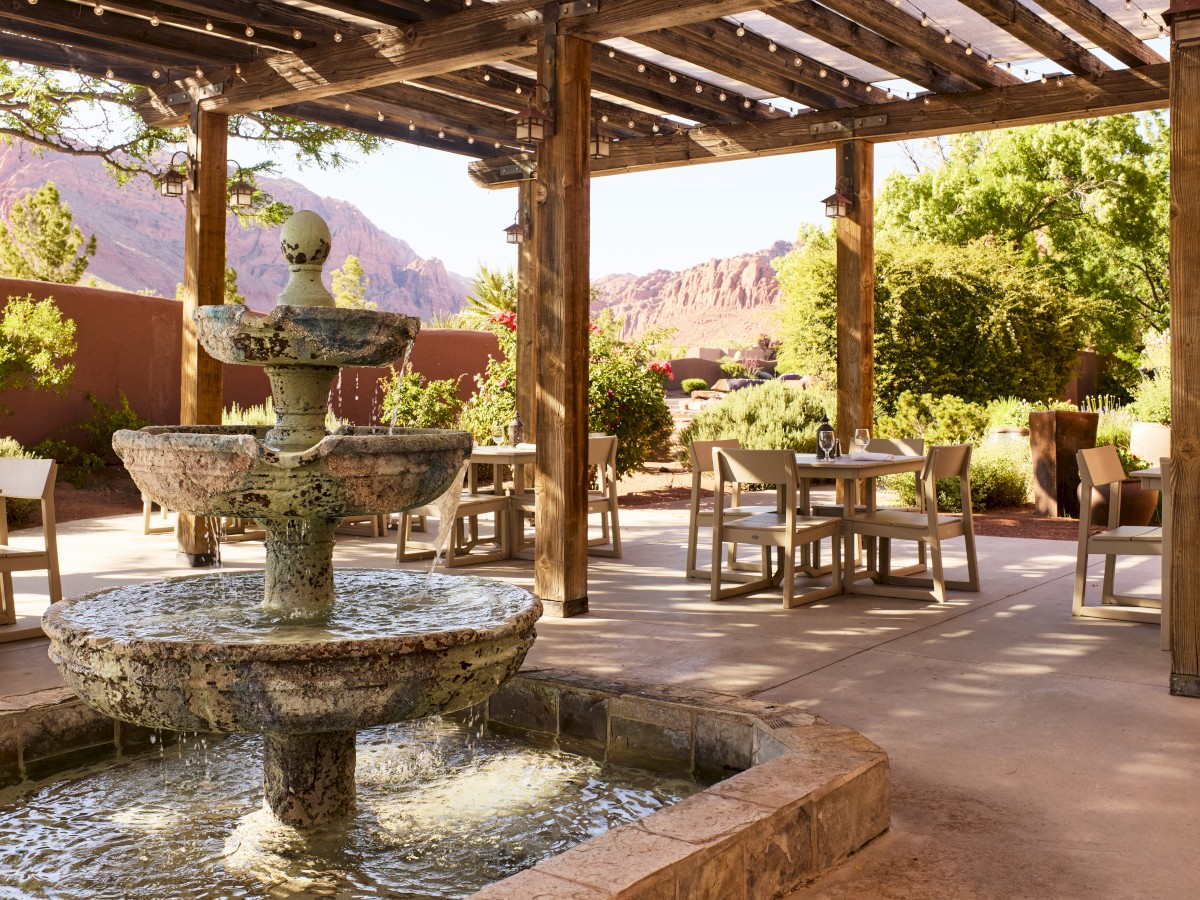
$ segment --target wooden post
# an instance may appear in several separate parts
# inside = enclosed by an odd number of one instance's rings
[[[873,428],[874,273],[873,144],[859,140],[850,140],[836,147],[837,191],[853,199],[848,216],[836,219],[837,311],[837,433],[844,452],[848,452],[856,428]]]
[[[185,192],[185,236],[180,423],[185,425],[220,424],[222,411],[222,366],[198,345],[192,313],[198,306],[224,303],[224,291],[228,117],[196,109],[189,124],[188,151],[194,163],[189,168],[198,175]],[[211,534],[205,518],[181,515],[178,536],[178,553],[193,567],[212,565],[216,558],[215,536]]]
[[[531,440],[536,434],[536,372],[538,317],[537,293],[538,289],[536,227],[533,218],[534,203],[533,198],[535,186],[532,180],[524,180],[518,185],[518,218],[529,230],[526,240],[518,245],[517,286],[517,314],[516,407],[525,427],[525,433]]]
[[[1200,7],[1178,1],[1173,5],[1182,9],[1170,19],[1172,27],[1170,106],[1171,139],[1170,186],[1171,365],[1172,457],[1170,479],[1173,521],[1167,544],[1172,551],[1170,621],[1171,664],[1170,693],[1200,698],[1200,581],[1193,577],[1200,562],[1200,438],[1200,256],[1195,252],[1200,239]]]
[[[553,133],[539,146],[534,238],[537,256],[537,480],[535,562],[535,591],[549,615],[562,617],[587,613],[587,544],[586,489],[589,308],[590,198],[588,144],[590,125],[590,42],[558,35],[555,23],[549,21],[540,51],[540,77],[554,114]]]

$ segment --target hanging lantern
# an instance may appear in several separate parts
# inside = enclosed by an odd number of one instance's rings
[[[246,208],[252,205],[255,188],[243,177],[244,170],[236,160],[229,160],[235,167],[233,184],[229,186],[229,204],[235,208]]]
[[[589,143],[589,154],[592,159],[604,159],[610,156],[612,140],[612,134],[606,129],[604,129],[597,125],[592,128]]]
[[[530,105],[517,112],[515,116],[516,129],[515,136],[517,141],[528,143],[541,142],[547,136],[550,117],[549,112],[535,105]]]
[[[836,192],[824,199],[825,215],[831,218],[838,218],[847,217],[853,204],[853,199],[839,192]]]
[[[528,230],[525,225],[515,220],[514,223],[504,229],[506,234],[506,239],[509,244],[520,244],[525,242],[528,236]]]
[[[181,154],[185,155],[187,169],[192,170],[192,161],[186,151],[178,151],[172,156],[168,171],[159,178],[159,187],[161,195],[168,197],[182,197],[189,177],[176,166],[176,158]]]

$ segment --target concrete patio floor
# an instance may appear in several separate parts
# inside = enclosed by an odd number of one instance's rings
[[[953,593],[946,605],[848,596],[783,611],[776,593],[710,603],[706,583],[683,578],[686,510],[622,510],[623,560],[592,559],[587,617],[543,621],[526,665],[575,669],[587,673],[723,691],[797,706],[860,731],[890,753],[894,783],[892,829],[835,872],[793,895],[798,898],[1178,898],[1200,896],[1200,793],[1200,702],[1168,695],[1169,659],[1153,626],[1070,617],[1075,543],[980,537],[981,594]],[[68,596],[107,586],[193,571],[175,565],[172,536],[142,536],[138,516],[68,522],[59,527],[64,593]],[[62,683],[46,658],[44,638],[0,644],[0,704]],[[341,538],[334,557],[338,566],[391,566],[395,538]],[[1157,559],[1121,562],[1118,587],[1158,591]],[[19,609],[35,617],[46,605],[44,574],[16,574]],[[532,586],[532,563],[513,561],[455,571]],[[261,543],[225,544],[222,561],[228,569],[261,566]],[[1098,591],[1100,558],[1096,556],[1089,591]]]

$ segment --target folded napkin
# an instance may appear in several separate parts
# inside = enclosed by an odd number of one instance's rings
[[[859,461],[893,461],[897,458],[894,454],[863,452],[856,451],[849,454],[849,459]]]

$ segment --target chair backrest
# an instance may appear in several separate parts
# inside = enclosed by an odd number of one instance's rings
[[[962,510],[965,522],[970,522],[971,508],[969,470],[972,446],[968,444],[933,446],[930,450],[920,478],[925,508],[933,521],[939,512],[937,504],[937,482],[942,479],[958,477],[960,485],[960,494]]]
[[[873,438],[868,443],[866,451],[872,453],[885,453],[900,456],[923,456],[925,452],[925,441],[921,438]]]
[[[0,493],[7,497],[25,499],[44,499],[48,491],[52,493],[57,465],[53,459],[0,458]]]
[[[1077,451],[1077,460],[1082,482],[1094,486],[1104,485],[1123,481],[1126,475],[1116,448],[1111,444]]]
[[[721,481],[728,482],[771,484],[775,485],[790,484],[794,486],[796,482],[794,450],[718,449],[713,450],[713,465]]]
[[[739,449],[741,445],[738,439],[725,439],[724,440],[702,441],[692,441],[690,447],[691,465],[694,476],[700,473],[713,472],[713,448],[730,449]]]
[[[588,466],[598,466],[602,467],[615,466],[615,458],[618,440],[616,436],[593,436],[588,438]]]

